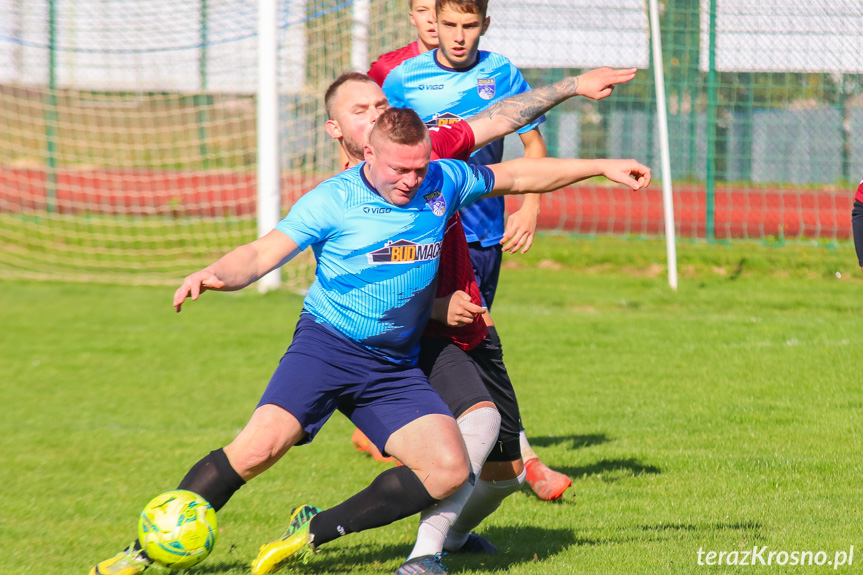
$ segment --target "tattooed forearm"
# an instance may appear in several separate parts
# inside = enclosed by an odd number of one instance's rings
[[[569,77],[556,83],[505,99],[490,107],[471,118],[469,122],[486,119],[501,122],[507,122],[513,130],[517,129],[530,123],[561,102],[575,95],[578,89],[578,77]]]

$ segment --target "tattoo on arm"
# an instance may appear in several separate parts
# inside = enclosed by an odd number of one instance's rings
[[[577,94],[578,84],[578,77],[570,77],[550,85],[516,95],[501,101],[481,112],[468,120],[494,119],[508,123],[513,130],[520,128],[530,123],[561,102]]]

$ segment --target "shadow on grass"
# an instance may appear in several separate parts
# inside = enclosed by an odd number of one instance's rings
[[[598,445],[612,441],[612,440],[604,434],[589,434],[587,435],[547,436],[537,437],[530,436],[529,440],[532,446],[537,447],[549,447],[568,444],[570,449],[574,450],[586,448],[594,445]]]
[[[613,482],[629,477],[634,477],[646,474],[658,474],[663,471],[657,466],[643,463],[639,459],[628,458],[624,459],[603,459],[593,464],[582,466],[555,466],[556,470],[569,475],[573,480],[588,476],[599,476],[602,481]]]
[[[592,545],[598,542],[582,541],[576,538],[570,529],[548,529],[531,526],[519,526],[503,528],[492,527],[483,531],[483,535],[487,537],[497,545],[499,552],[493,555],[469,555],[447,554],[443,561],[451,573],[476,570],[487,571],[505,571],[516,565],[540,561],[561,552],[574,545]],[[327,546],[304,566],[295,567],[295,571],[319,575],[354,572],[359,565],[365,570],[387,573],[395,571],[411,550],[411,546],[400,544],[351,547]]]
[[[247,573],[250,568],[251,558],[245,561],[235,560],[226,561],[218,559],[214,561],[208,560],[198,566],[193,567],[186,571],[181,572],[190,575],[217,574],[221,574],[229,572],[238,572]],[[155,573],[171,573],[171,571],[159,570],[155,570]]]
[[[715,522],[700,524],[686,523],[650,525],[643,525],[638,527],[643,531],[656,533],[667,532],[707,532],[714,533],[720,531],[736,531],[747,532],[759,539],[762,527],[762,523],[750,521],[739,521],[737,522]]]

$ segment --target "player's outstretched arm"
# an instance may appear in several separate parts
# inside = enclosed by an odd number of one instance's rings
[[[603,99],[611,94],[615,85],[630,81],[635,77],[636,69],[614,69],[605,67],[589,71],[576,77],[569,77],[547,86],[526,92],[504,99],[467,120],[474,133],[476,149],[517,130],[529,124],[558,104],[574,96],[579,95],[596,100]]]
[[[274,230],[254,241],[236,248],[209,266],[186,277],[183,283],[175,292],[173,302],[176,311],[180,313],[182,304],[188,296],[195,301],[206,290],[227,291],[235,291],[243,288],[290,260],[300,251],[296,243],[281,231]]]
[[[622,184],[635,191],[649,185],[651,177],[649,168],[632,159],[565,159],[547,158],[535,159],[522,158],[489,166],[495,176],[495,184],[490,196],[495,196],[536,192],[542,193],[549,192],[588,178],[601,175],[614,182]]]

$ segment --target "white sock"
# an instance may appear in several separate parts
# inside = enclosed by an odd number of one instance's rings
[[[520,446],[522,459],[526,462],[529,459],[537,458],[537,455],[534,451],[529,443],[524,430],[520,430]]]
[[[487,517],[496,510],[507,496],[519,490],[525,481],[527,471],[523,470],[518,477],[500,481],[488,481],[478,480],[468,501],[449,533],[444,544],[444,548],[449,551],[456,551],[464,545],[471,531],[475,528]]]
[[[473,490],[473,485],[469,480],[458,491],[421,513],[421,519],[416,543],[408,559],[426,555],[433,555],[441,551],[448,532],[468,500]],[[495,408],[485,407],[467,413],[457,420],[467,448],[473,477],[478,477],[484,462],[496,442],[500,424],[500,414]]]

